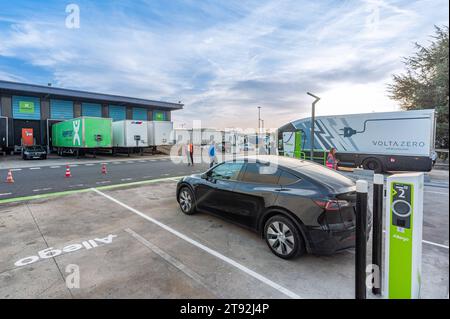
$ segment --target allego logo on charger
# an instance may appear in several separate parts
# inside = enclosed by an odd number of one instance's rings
[[[80,244],[71,244],[66,246],[61,249],[56,249],[52,247],[39,251],[36,255],[23,258],[14,263],[15,266],[19,267],[31,264],[36,262],[40,259],[47,259],[58,256],[64,253],[69,253],[83,249],[83,248],[87,250],[91,249],[108,244],[112,243],[113,239],[118,236],[111,234],[106,237],[102,238],[97,238],[85,241]]]

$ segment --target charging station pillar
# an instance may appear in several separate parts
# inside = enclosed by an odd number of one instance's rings
[[[385,253],[385,274],[384,297],[392,299],[414,299],[420,297],[421,275],[422,235],[423,213],[424,173],[406,173],[392,175],[387,178],[386,215],[385,214],[386,230]]]

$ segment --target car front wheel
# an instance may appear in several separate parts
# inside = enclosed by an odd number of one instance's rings
[[[186,186],[185,186],[180,189],[178,196],[178,201],[181,209],[184,214],[191,215],[195,213],[195,202],[193,194],[191,190]]]
[[[305,245],[302,236],[297,228],[291,220],[281,215],[277,215],[272,217],[266,222],[264,230],[264,236],[267,244],[274,254],[279,257],[285,259],[292,259],[300,256],[305,253]]]

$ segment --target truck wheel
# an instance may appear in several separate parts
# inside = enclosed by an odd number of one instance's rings
[[[371,170],[378,174],[383,172],[383,166],[381,162],[378,159],[374,158],[368,158],[370,159],[366,159],[363,163],[363,168],[367,170]]]

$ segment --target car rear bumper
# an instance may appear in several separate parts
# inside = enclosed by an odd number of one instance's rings
[[[313,254],[320,255],[330,255],[342,250],[355,247],[355,227],[351,227],[344,230],[328,230],[313,228],[308,229],[309,241],[309,252]],[[366,238],[368,241],[372,226],[371,220],[369,220],[367,229],[366,234]]]

